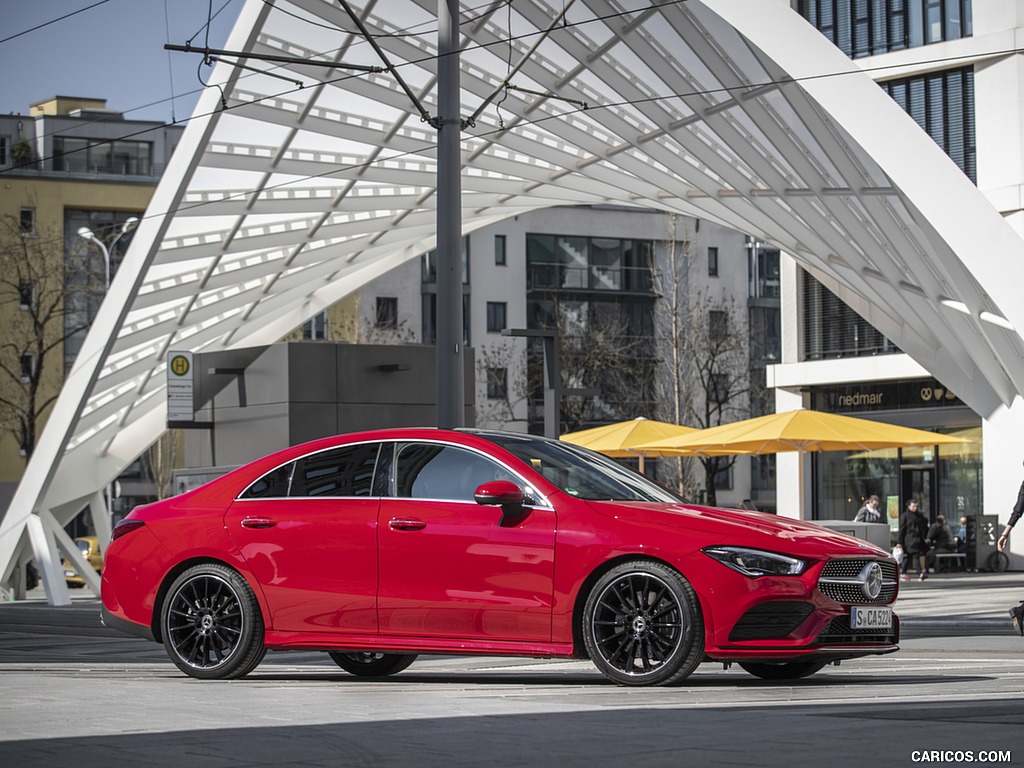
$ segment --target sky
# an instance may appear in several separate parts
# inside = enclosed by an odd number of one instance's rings
[[[106,99],[108,108],[125,113],[127,119],[179,122],[189,119],[202,87],[199,77],[208,78],[213,67],[203,65],[201,54],[164,51],[165,43],[223,48],[245,0],[0,0],[0,72],[5,73],[0,85],[0,114],[28,114],[31,105],[57,95]],[[216,15],[207,38],[207,18]]]

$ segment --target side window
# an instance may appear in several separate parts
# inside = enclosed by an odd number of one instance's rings
[[[399,447],[395,467],[395,495],[399,497],[429,499],[456,500],[472,501],[474,492],[479,485],[494,479],[512,479],[512,475],[499,464],[471,451],[453,447],[434,444],[408,444]]]
[[[295,462],[291,462],[283,466],[279,467],[262,477],[247,488],[239,498],[245,499],[284,497],[288,495],[288,489]]]
[[[332,449],[307,456],[297,461],[291,484],[289,495],[305,497],[328,496],[339,497],[370,496],[372,492],[374,469],[380,444],[372,443]]]

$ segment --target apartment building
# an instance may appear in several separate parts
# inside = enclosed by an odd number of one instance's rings
[[[1012,462],[1005,460],[1006,438],[1013,430],[1003,414],[981,416],[968,408],[952,390],[936,379],[785,255],[782,268],[783,322],[782,364],[769,370],[778,410],[809,407],[959,435],[973,441],[963,446],[779,457],[780,502],[799,505],[801,498],[811,499],[811,508],[803,511],[807,519],[851,519],[865,497],[874,493],[887,500],[891,524],[906,500],[916,497],[933,520],[938,513],[954,523],[962,516],[1001,514],[1012,506],[1013,498],[983,499],[984,458],[999,456],[1003,466],[1019,463],[1019,448]],[[1024,24],[1024,2],[972,2],[968,0],[795,0],[791,6],[868,73],[926,131],[1020,234],[1024,235],[1022,142],[1024,130],[1020,53],[1012,51]]]
[[[183,129],[157,122],[126,120],[121,113],[107,109],[104,99],[57,96],[31,105],[28,114],[0,115],[0,216],[28,241],[34,253],[54,255],[48,274],[37,272],[9,284],[0,299],[0,324],[9,329],[3,369],[21,368],[19,381],[7,376],[0,386],[5,401],[11,402],[4,416],[7,425],[27,408],[26,391],[32,377],[38,377],[37,405],[52,400],[70,370],[88,327],[124,255],[135,222],[144,212]],[[6,429],[0,435],[0,507],[5,509],[23,472],[32,442]],[[43,280],[51,293],[61,291],[59,303],[45,330],[47,345],[56,345],[41,361],[30,344],[24,321],[44,289]],[[130,474],[125,480],[122,506],[130,505],[135,488]],[[40,435],[49,411],[42,409],[35,430]],[[92,233],[93,240],[78,235],[84,227]]]
[[[476,363],[476,426],[553,434],[544,421],[544,342],[510,335],[518,331],[558,331],[565,386],[588,393],[565,395],[559,409],[558,434],[637,417],[674,420],[665,384],[672,340],[665,313],[707,312],[707,323],[721,322],[726,312],[743,355],[743,371],[729,371],[762,382],[766,365],[779,361],[779,252],[740,233],[706,221],[624,206],[571,206],[536,210],[472,232],[463,237],[464,342],[474,348]],[[360,340],[433,343],[436,311],[436,266],[431,252],[364,285],[358,292],[356,329]],[[715,477],[719,503],[738,505],[745,498],[774,510],[774,457],[741,457]],[[744,419],[765,406],[760,400],[753,402],[745,390],[726,420]],[[306,338],[320,338],[324,328],[344,325],[330,312],[306,326]],[[645,471],[667,473],[668,468],[648,460]],[[692,407],[700,409],[702,394],[691,389]]]

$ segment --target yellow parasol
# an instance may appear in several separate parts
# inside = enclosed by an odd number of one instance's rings
[[[679,455],[670,451],[666,453],[658,449],[636,449],[637,444],[680,438],[699,431],[693,428],[639,417],[631,420],[561,435],[560,440],[584,447],[614,458],[639,457],[639,471],[644,472],[644,456]]]
[[[958,444],[970,442],[959,437],[869,420],[810,410],[795,410],[736,422],[702,430],[681,437],[636,444],[634,449],[644,451],[662,451],[664,455],[704,455],[762,454],[797,451],[873,450],[890,447]]]

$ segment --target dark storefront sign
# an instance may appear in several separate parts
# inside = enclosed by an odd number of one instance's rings
[[[811,389],[811,406],[814,410],[843,413],[933,408],[954,406],[963,407],[964,403],[951,391],[934,379],[924,379],[901,382],[882,382],[816,387]]]

